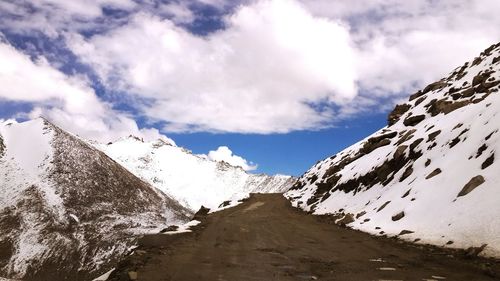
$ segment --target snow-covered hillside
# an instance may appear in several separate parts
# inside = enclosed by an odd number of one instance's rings
[[[318,163],[302,176],[286,195],[294,205],[317,214],[331,214],[338,217],[337,222],[374,234],[396,236],[413,241],[462,248],[486,246],[481,254],[500,257],[500,161],[497,161],[500,151],[500,43],[489,47],[478,57],[453,71],[448,77],[427,86],[410,97],[409,102],[397,106],[389,116],[389,126],[333,156]]]
[[[95,146],[136,175],[193,210],[198,210],[202,205],[211,208],[217,208],[223,201],[239,199],[253,192],[284,192],[296,182],[293,177],[280,175],[270,176],[262,174],[258,175],[250,174],[239,167],[235,167],[223,162],[212,161],[203,156],[195,155],[171,142],[161,140],[146,142],[134,137],[128,137],[107,145],[95,144]]]
[[[104,154],[90,146],[78,138],[67,133],[42,118],[22,123],[6,121],[0,123],[0,277],[30,280],[87,280],[106,269],[108,264],[114,263],[134,245],[134,234],[156,231],[167,225],[186,221],[191,213],[175,201],[136,177]]]

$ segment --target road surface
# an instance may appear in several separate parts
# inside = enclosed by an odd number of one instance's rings
[[[128,280],[128,272],[132,271],[137,272],[137,281],[152,281],[215,280],[219,281],[272,280],[467,280],[495,280],[494,270],[498,270],[498,264],[493,261],[471,259],[446,251],[402,243],[392,239],[376,237],[327,223],[317,217],[309,215],[291,207],[288,201],[280,194],[256,194],[239,206],[211,214],[191,233],[176,235],[150,235],[141,240],[141,245],[135,254],[121,263],[111,280]]]

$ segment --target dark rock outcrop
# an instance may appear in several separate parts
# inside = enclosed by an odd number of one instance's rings
[[[443,171],[439,168],[436,169],[428,175],[427,175],[425,179],[429,179],[434,177],[440,174]]]
[[[388,119],[388,125],[390,126],[394,124],[399,121],[402,115],[408,111],[411,107],[411,105],[407,104],[402,104],[400,105],[396,105],[396,106],[393,111],[389,114]]]
[[[425,119],[425,115],[418,115],[416,116],[412,116],[405,119],[403,123],[406,126],[414,126],[416,125]]]
[[[485,180],[483,176],[479,175],[470,180],[463,188],[459,193],[457,196],[458,197],[464,196],[468,194],[474,190],[476,188],[485,182]]]

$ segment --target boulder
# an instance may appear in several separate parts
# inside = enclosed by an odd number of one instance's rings
[[[393,216],[392,216],[391,220],[392,218],[392,221],[397,221],[403,218],[405,215],[404,211],[401,211],[401,212]]]
[[[414,126],[416,125],[425,119],[425,115],[418,115],[416,116],[412,116],[405,119],[403,123],[406,126]]]
[[[494,161],[495,155],[493,154],[489,157],[482,163],[481,168],[484,170],[485,169],[494,163]]]
[[[428,92],[438,90],[448,86],[447,82],[441,80],[428,85],[429,86],[426,86],[422,92],[424,94]]]
[[[399,236],[403,235],[410,234],[414,233],[414,231],[407,230],[403,230],[398,234]]]
[[[402,105],[397,105],[389,115],[388,118],[388,125],[390,126],[398,122],[402,115],[408,111],[411,107],[411,105],[407,104],[400,104]]]
[[[464,196],[471,192],[476,188],[485,182],[485,180],[483,176],[479,175],[477,176],[472,178],[462,189],[457,196],[459,197]]]
[[[428,175],[427,175],[425,179],[429,179],[432,178],[437,175],[441,173],[443,171],[439,168],[436,169]]]
[[[492,73],[492,71],[488,71],[480,73],[473,78],[472,85],[474,87],[482,83],[487,81],[487,80],[490,76]]]
[[[385,202],[382,206],[377,209],[377,212],[379,212],[385,208],[391,201],[386,201],[388,202]]]
[[[411,95],[410,96],[409,101],[411,101],[419,97],[420,97],[426,93],[423,93],[423,92],[419,90],[419,91]]]
[[[204,219],[208,214],[210,210],[210,209],[203,206],[200,207],[200,208],[195,214],[193,218],[193,220],[198,220],[200,221]]]
[[[440,130],[433,132],[428,135],[428,139],[427,142],[429,142],[434,141],[437,136],[441,133],[441,130]]]
[[[354,216],[353,214],[347,213],[349,214],[345,214],[343,218],[337,221],[336,224],[341,225],[339,226],[344,226],[351,223],[355,221]]]
[[[403,173],[399,181],[401,182],[408,178],[413,172],[413,166],[409,166]]]

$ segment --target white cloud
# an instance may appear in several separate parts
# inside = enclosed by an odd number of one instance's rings
[[[253,133],[284,133],[296,130],[321,129],[332,125],[338,120],[369,110],[390,108],[393,104],[380,104],[380,98],[394,101],[439,78],[500,38],[499,19],[493,11],[500,5],[498,1],[430,1],[362,0],[353,2],[320,0],[303,1],[285,0],[260,0],[241,7],[225,20],[226,28],[204,37],[198,37],[179,27],[174,22],[146,13],[137,14],[128,24],[105,34],[98,35],[86,40],[78,36],[71,36],[68,40],[71,49],[98,72],[110,89],[120,89],[154,101],[141,109],[151,120],[168,122],[164,130],[174,132],[199,131]],[[218,1],[220,7],[225,1]]]
[[[56,38],[63,31],[72,30],[70,31],[88,30],[102,25],[107,26],[111,25],[109,20],[100,24],[93,21],[99,18],[103,18],[103,8],[107,7],[110,8],[131,11],[136,8],[136,3],[132,0],[88,0],[78,1],[56,0],[38,0],[36,1],[22,0],[16,1],[0,1],[0,23],[3,28],[18,33],[29,33],[33,31],[40,31],[50,37]]]
[[[454,68],[477,55],[483,50],[500,39],[500,19],[496,11],[500,10],[500,1],[492,0],[448,0],[432,1],[410,0],[364,0],[352,1],[300,0],[314,15],[343,20],[351,26],[351,36],[355,42],[358,55],[357,71],[361,88],[366,93],[377,96],[408,95],[413,91],[444,76]]]
[[[24,113],[25,117],[33,118],[44,116],[58,125],[72,132],[88,138],[104,141],[109,141],[125,135],[132,134],[149,139],[162,137],[156,129],[140,129],[132,118],[115,111],[107,104],[99,100],[85,78],[69,76],[50,66],[44,57],[39,57],[36,61],[32,61],[28,56],[18,51],[10,45],[0,41],[0,86],[0,100],[29,102],[35,108],[30,112]]]
[[[166,15],[170,17],[174,23],[191,23],[195,18],[194,12],[190,10],[187,4],[187,2],[183,2],[177,3],[174,2],[166,4],[160,6],[159,8],[161,13]]]
[[[248,161],[240,156],[234,155],[232,151],[226,146],[220,146],[217,150],[213,151],[210,151],[207,156],[208,156],[208,159],[219,162],[223,161],[233,166],[240,167],[244,170],[247,171],[251,171],[257,169],[258,165]]]
[[[432,1],[410,0],[368,0],[346,1],[316,0],[244,0],[236,11],[225,18],[225,28],[203,37],[194,35],[178,25],[192,22],[199,14],[191,10],[197,2],[215,6],[222,10],[237,6],[233,0],[192,0],[167,2],[147,1],[138,6],[133,0],[89,0],[77,3],[61,0],[23,1],[0,2],[0,25],[19,31],[41,30],[52,36],[64,35],[71,50],[94,69],[110,91],[125,92],[130,105],[135,106],[151,121],[164,121],[166,131],[175,132],[202,131],[252,133],[284,133],[296,130],[314,130],[332,126],[335,122],[368,110],[386,109],[418,88],[439,78],[500,39],[500,19],[497,15],[500,5],[499,0],[448,0]],[[52,73],[57,81],[63,80],[72,85],[75,95],[94,103],[95,94],[85,95],[80,92],[93,92],[82,78]],[[132,12],[130,17],[117,22],[102,18],[106,5]],[[103,26],[98,35],[86,39],[77,32]],[[100,106],[92,116],[101,116],[112,107],[97,100]],[[96,127],[101,128],[126,123],[119,118]],[[70,101],[64,101],[57,108],[73,114],[77,108],[69,111]],[[47,97],[37,99],[33,92],[24,91],[38,103],[47,103]],[[53,101],[65,99],[51,94],[51,107],[39,105],[46,111],[53,106]],[[27,2],[38,9],[33,15],[27,11]],[[43,71],[46,64],[42,59],[35,64]],[[128,121],[135,117],[121,114]],[[3,12],[16,17],[2,17]],[[64,119],[70,124],[71,115]],[[169,20],[159,15],[168,15]]]
[[[129,24],[105,34],[94,36],[88,41],[76,35],[68,39],[70,48],[86,62],[93,66],[110,89],[120,89],[155,100],[153,105],[141,108],[151,119],[167,121],[166,131],[215,131],[249,133],[284,133],[292,130],[317,129],[327,126],[336,113],[331,110],[317,110],[311,104],[322,102],[340,104],[348,102],[356,93],[353,49],[350,43],[348,28],[336,21],[313,17],[296,2],[284,0],[261,2],[243,7],[226,19],[226,28],[206,37],[198,37],[178,27],[173,22],[142,13],[136,16]]]

